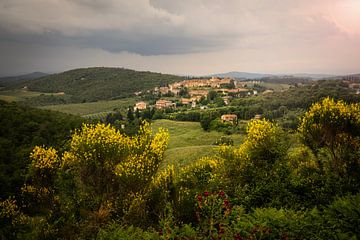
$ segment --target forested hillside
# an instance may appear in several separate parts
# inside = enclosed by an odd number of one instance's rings
[[[24,182],[26,170],[29,163],[29,155],[31,151],[36,145],[43,146],[56,146],[60,151],[64,149],[71,134],[71,130],[80,127],[83,120],[82,118],[57,112],[36,109],[18,106],[17,104],[0,101],[0,190],[0,198],[7,197],[18,193]]]
[[[57,74],[50,75],[36,79],[23,82],[15,87],[12,88],[21,88],[26,86],[28,90],[47,93],[65,93],[54,96],[40,96],[35,101],[41,102],[41,100],[48,103],[79,102],[115,99],[133,96],[134,92],[153,88],[157,86],[163,85],[184,79],[178,76],[150,72],[138,71],[121,68],[115,68],[96,67],[92,68],[88,68],[76,69]]]

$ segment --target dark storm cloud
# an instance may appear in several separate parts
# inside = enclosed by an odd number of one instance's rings
[[[88,64],[103,65],[123,65],[140,68],[144,66],[154,69],[182,72],[190,68],[194,71],[201,65],[203,70],[208,72],[234,70],[250,70],[255,66],[259,71],[279,69],[301,71],[306,71],[306,67],[321,69],[333,69],[338,66],[355,68],[360,49],[358,43],[360,39],[360,4],[358,0],[228,0],[64,0],[0,0],[0,51],[2,55],[0,68],[0,72],[10,72],[17,68],[24,69],[42,68],[61,69]],[[335,56],[327,56],[331,52]]]
[[[98,30],[86,33],[86,36],[68,36],[56,31],[48,31],[44,33],[13,33],[5,29],[0,29],[0,42],[3,41],[21,43],[38,44],[46,46],[75,46],[85,48],[98,48],[109,52],[116,53],[123,52],[123,51],[135,53],[142,55],[182,54],[187,53],[209,51],[219,50],[222,45],[221,39],[204,39],[196,37],[170,35],[148,34],[133,32],[120,31],[102,30]]]

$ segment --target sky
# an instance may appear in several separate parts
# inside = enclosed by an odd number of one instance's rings
[[[40,71],[50,73],[63,71],[81,67],[103,66],[110,67],[123,67],[133,69],[185,75],[201,75],[234,71],[281,74],[298,73],[312,73],[345,74],[360,72],[360,0],[0,0],[0,75],[13,75]]]

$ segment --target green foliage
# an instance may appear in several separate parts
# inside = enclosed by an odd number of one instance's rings
[[[234,145],[234,141],[229,137],[221,136],[223,137],[221,137],[212,144],[217,145],[225,145],[232,146]]]
[[[116,240],[120,239],[133,240],[137,240],[141,239],[148,240],[153,240],[160,239],[160,238],[157,232],[149,231],[145,231],[140,228],[135,227],[131,226],[122,226],[117,224],[113,224],[101,230],[100,230],[97,236],[97,239],[102,240]]]
[[[209,239],[222,239],[225,233],[225,226],[229,224],[229,216],[232,211],[229,200],[226,194],[222,191],[212,193],[205,191],[205,192],[196,196],[197,204],[196,202],[197,209],[196,216],[200,226],[199,226],[201,234]]]
[[[217,96],[218,95],[216,91],[209,91],[208,96],[208,100],[211,101],[215,100]]]
[[[176,215],[181,219],[188,222],[188,221],[193,222],[195,221],[194,217],[195,217],[194,213],[195,211],[194,207],[195,201],[194,196],[206,189],[209,191],[218,190],[220,183],[220,179],[216,173],[216,169],[221,165],[221,160],[210,158],[205,157],[200,160],[181,169],[178,177],[175,184],[179,192],[178,195],[179,195],[176,209],[177,209]]]
[[[219,114],[215,112],[207,112],[202,114],[201,113],[200,119],[200,123],[203,130],[208,131],[211,129],[211,122],[219,116]]]
[[[55,112],[24,107],[18,105],[14,103],[7,103],[0,100],[0,183],[0,197],[5,198],[11,195],[18,194],[22,185],[25,181],[25,176],[26,168],[29,163],[28,156],[35,145],[44,145],[57,147],[62,152],[65,148],[67,140],[70,136],[70,131],[75,128],[80,126],[84,119],[66,114]]]
[[[215,119],[210,122],[210,130],[214,130],[220,132],[222,132],[228,135],[239,132],[239,129],[236,121],[232,122],[224,122],[219,119]]]

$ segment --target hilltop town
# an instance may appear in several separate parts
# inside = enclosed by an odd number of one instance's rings
[[[240,82],[230,78],[223,78],[213,77],[208,79],[197,79],[185,80],[166,85],[167,86],[158,86],[151,90],[144,92],[136,92],[135,95],[140,96],[147,96],[151,95],[155,96],[156,101],[140,101],[135,104],[134,109],[143,110],[149,107],[153,107],[157,109],[175,108],[179,107],[196,109],[194,108],[204,109],[208,107],[210,101],[215,101],[217,106],[228,106],[232,99],[255,95],[259,94],[259,81]],[[268,94],[273,92],[273,90],[264,88],[261,92],[263,94]]]

